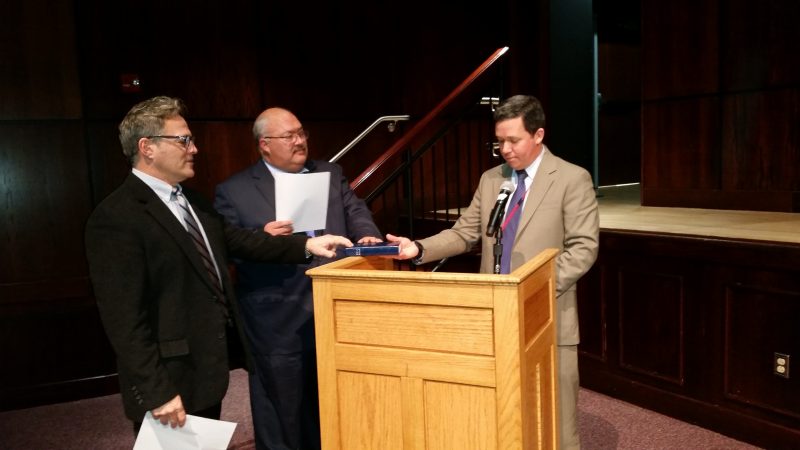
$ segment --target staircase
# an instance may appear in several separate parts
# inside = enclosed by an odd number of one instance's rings
[[[350,183],[356,194],[367,202],[379,229],[415,239],[429,236],[453,225],[463,209],[470,203],[481,174],[502,161],[492,156],[491,144],[494,140],[494,123],[492,117],[492,103],[503,97],[503,57],[508,53],[508,46],[497,50],[425,116],[415,123],[388,149],[357,177]],[[440,270],[454,272],[478,272],[480,256],[477,252],[451,258]],[[421,266],[418,270],[431,270],[435,264]]]

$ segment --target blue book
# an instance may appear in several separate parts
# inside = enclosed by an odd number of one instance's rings
[[[399,244],[392,244],[384,242],[377,243],[355,244],[351,247],[343,249],[346,256],[360,256],[383,255],[398,255],[400,251]]]

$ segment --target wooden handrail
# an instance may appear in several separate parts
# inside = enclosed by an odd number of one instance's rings
[[[417,123],[412,128],[365,170],[351,182],[351,188],[355,190],[375,172],[388,160],[402,150],[421,134],[435,119],[477,80],[498,60],[508,51],[509,47],[502,47],[497,50],[460,84],[443,100]]]

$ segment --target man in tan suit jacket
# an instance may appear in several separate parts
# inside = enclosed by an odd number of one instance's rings
[[[511,252],[510,271],[514,270],[546,248],[558,248],[556,285],[561,425],[561,449],[580,449],[577,425],[578,367],[577,348],[579,337],[576,291],[576,281],[590,269],[597,257],[599,230],[598,207],[591,177],[587,171],[552,154],[543,143],[545,118],[541,104],[535,97],[518,95],[506,100],[497,107],[494,114],[496,136],[504,163],[483,173],[471,203],[453,227],[430,237],[413,242],[406,238],[387,235],[387,240],[401,244],[399,259],[413,258],[414,263],[420,264],[467,252],[481,240],[481,273],[493,273],[495,265],[493,249],[496,240],[485,236],[486,228],[503,182],[516,182],[515,171],[525,170],[528,176],[523,187],[527,191],[520,210],[513,211],[513,206],[508,201],[506,217],[521,213],[512,248],[502,250]]]

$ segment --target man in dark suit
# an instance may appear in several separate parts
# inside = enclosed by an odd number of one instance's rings
[[[307,265],[265,264],[236,260],[237,292],[243,310],[245,329],[255,361],[255,371],[250,373],[250,394],[257,449],[315,449],[320,447],[316,361],[311,280],[304,274],[307,269],[325,262],[316,258]],[[276,220],[274,173],[330,172],[330,179],[325,232],[345,236],[360,243],[381,241],[379,232],[366,205],[351,190],[340,166],[323,161],[308,161],[308,135],[295,115],[283,108],[270,108],[260,114],[254,124],[253,133],[261,159],[252,166],[234,175],[217,187],[215,207],[232,225],[259,230],[266,221],[265,231],[273,235],[291,235],[294,231],[291,220]]]
[[[516,182],[514,191],[523,195],[508,202],[502,229],[513,219],[517,219],[516,232],[504,234],[502,253],[507,259],[502,260],[503,273],[509,273],[548,247],[561,250],[556,258],[556,308],[560,409],[560,449],[580,449],[577,422],[577,403],[579,386],[577,345],[579,340],[576,282],[590,269],[597,257],[599,237],[598,207],[591,177],[587,171],[556,156],[543,144],[545,116],[541,103],[533,96],[517,95],[506,99],[494,111],[495,131],[500,154],[506,162],[483,173],[471,203],[452,228],[427,238],[412,242],[407,238],[387,235],[387,240],[401,243],[401,259],[413,258],[414,262],[420,264],[467,252],[481,240],[481,273],[492,273],[495,266],[493,247],[496,239],[484,236],[503,182]]]
[[[87,222],[85,237],[87,260],[101,319],[117,358],[119,380],[125,412],[137,429],[147,411],[164,424],[183,427],[187,413],[219,419],[221,402],[227,390],[229,373],[228,340],[241,335],[239,313],[228,271],[228,255],[293,264],[305,263],[312,255],[334,257],[336,246],[350,246],[351,242],[340,236],[323,236],[311,239],[305,236],[274,237],[260,231],[256,233],[226,225],[208,202],[188,191],[183,192],[179,183],[194,176],[194,157],[198,151],[189,127],[182,116],[184,107],[180,99],[156,97],[133,106],[119,126],[120,138],[124,153],[132,165],[132,172],[119,187],[98,205]]]

